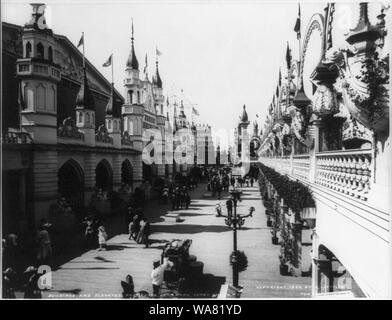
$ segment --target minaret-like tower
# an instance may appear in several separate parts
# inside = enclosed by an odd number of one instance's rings
[[[160,129],[162,140],[156,142],[160,144],[162,153],[159,157],[158,168],[158,176],[163,177],[165,176],[165,160],[164,156],[165,140],[165,126],[166,118],[164,114],[163,109],[164,98],[162,92],[162,81],[159,73],[158,64],[158,56],[156,62],[156,70],[155,74],[152,78],[153,87],[153,91],[155,103],[156,115],[156,121],[159,131]]]
[[[241,159],[242,162],[246,161],[249,156],[249,135],[247,129],[250,123],[248,119],[248,116],[246,110],[246,106],[244,105],[243,107],[243,111],[240,117],[240,121],[238,125],[238,155]]]
[[[54,53],[56,45],[52,30],[47,27],[44,12],[45,6],[42,4],[32,4],[33,10],[31,20],[24,26],[22,35],[23,51],[23,58],[17,60],[17,76],[20,82],[20,88],[24,101],[23,111],[21,109],[21,126],[23,131],[30,133],[35,143],[53,144],[57,144],[57,84],[60,80],[60,67],[54,60]]]
[[[83,80],[76,99],[76,124],[80,131],[84,133],[85,144],[91,146],[95,146],[95,105],[94,101],[93,96],[89,87],[86,72],[86,68],[84,65],[83,70]]]
[[[58,154],[56,149],[47,145],[57,145],[57,85],[60,80],[60,67],[54,53],[57,45],[51,29],[45,23],[45,4],[32,4],[32,18],[24,27],[22,33],[23,57],[16,61],[16,74],[20,85],[21,117],[21,130],[30,134],[36,146],[32,151],[32,165],[30,169],[34,178],[30,187],[32,194],[29,203],[29,216],[37,226],[41,218],[48,218],[50,206],[56,202],[58,194]]]
[[[141,151],[143,146],[142,143],[143,116],[144,112],[144,107],[141,100],[142,90],[142,84],[139,78],[139,64],[135,53],[134,44],[134,32],[133,23],[132,21],[131,50],[131,51],[126,64],[124,84],[125,94],[126,99],[122,108],[123,124],[124,131],[127,131],[133,143],[135,148]]]

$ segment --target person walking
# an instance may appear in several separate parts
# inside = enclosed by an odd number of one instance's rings
[[[153,297],[157,298],[160,297],[161,293],[161,287],[164,280],[164,271],[169,267],[173,265],[173,263],[169,261],[168,257],[164,257],[164,261],[161,265],[159,261],[160,260],[155,261],[153,264],[153,269],[151,275],[153,291]]]
[[[107,242],[108,236],[104,227],[105,226],[100,226],[98,229],[98,239],[99,247],[98,251],[106,250],[107,246]]]
[[[38,228],[37,236],[36,239],[38,246],[37,255],[37,259],[40,264],[46,264],[43,262],[45,262],[51,257],[52,253],[52,248],[50,236],[48,230],[48,228],[52,225],[48,223],[47,223],[46,219],[42,219],[41,224]]]
[[[140,222],[140,230],[137,239],[137,243],[144,244],[147,249],[149,245],[149,236],[151,231],[150,226],[150,225],[147,218],[145,216]]]
[[[88,249],[94,248],[95,238],[96,240],[95,234],[94,223],[92,217],[86,217],[84,222],[86,225],[85,233],[84,234],[85,244]]]

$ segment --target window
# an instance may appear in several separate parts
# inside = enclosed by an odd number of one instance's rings
[[[140,103],[140,91],[138,91],[137,94],[137,103],[141,104]]]
[[[51,62],[53,62],[53,50],[51,46],[48,48],[48,60]]]
[[[128,93],[128,100],[129,104],[133,104],[133,90],[129,90]]]
[[[30,42],[27,42],[26,45],[25,52],[25,56],[26,58],[30,58],[31,56],[32,47]]]
[[[111,120],[109,120],[108,123],[108,129],[111,129]]]
[[[37,110],[46,110],[46,89],[41,82],[37,87],[36,89],[37,97]]]
[[[33,109],[34,107],[34,91],[32,87],[27,83],[25,87],[24,92],[25,102],[28,109]]]
[[[37,50],[36,57],[39,58],[44,59],[44,45],[43,47],[42,43],[38,43],[37,46]]]

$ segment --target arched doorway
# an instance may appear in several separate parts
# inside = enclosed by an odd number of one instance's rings
[[[70,159],[63,164],[60,168],[58,172],[58,189],[60,196],[64,197],[70,205],[73,210],[76,211],[83,206],[84,200],[84,173],[77,161]]]
[[[127,159],[123,161],[121,168],[121,182],[130,186],[131,188],[133,181],[133,169],[131,164],[129,160]]]
[[[103,159],[98,163],[96,167],[95,172],[96,187],[101,189],[104,191],[110,191],[112,190],[113,182],[113,174],[111,166],[109,162],[105,159]]]
[[[143,162],[143,180],[146,180],[150,182],[150,183],[152,182],[153,174],[153,166],[152,164],[148,165],[147,164]]]

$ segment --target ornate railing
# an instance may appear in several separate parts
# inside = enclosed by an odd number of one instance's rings
[[[33,140],[29,133],[23,132],[4,132],[2,135],[2,143],[5,144],[32,144],[33,142]]]
[[[316,172],[315,183],[358,199],[367,200],[371,185],[370,181],[371,174],[372,150],[348,150],[350,151],[345,151],[321,153],[316,154]]]
[[[260,162],[282,174],[287,174],[295,178],[307,181],[327,188],[346,195],[350,197],[366,201],[371,188],[372,162],[372,150],[357,150],[343,150],[318,153],[312,157],[308,155],[297,155],[290,157],[274,158],[276,157],[266,157],[260,158]]]
[[[293,175],[302,179],[309,180],[310,166],[310,159],[309,155],[295,155],[294,157],[293,155],[292,169],[292,173]]]

